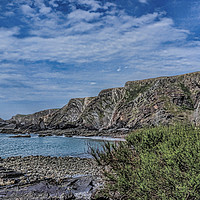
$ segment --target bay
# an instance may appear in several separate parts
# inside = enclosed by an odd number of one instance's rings
[[[93,147],[95,148],[102,149],[102,145],[104,144],[104,140],[109,140],[109,138],[102,138],[98,137],[92,138],[80,137],[49,136],[43,137],[39,137],[35,134],[31,134],[31,138],[25,138],[21,137],[17,138],[11,138],[9,137],[13,135],[7,134],[0,134],[0,157],[5,158],[15,156],[21,156],[23,157],[32,155],[34,156],[38,155],[47,156],[61,157],[65,156],[82,157],[90,157],[92,156],[88,153],[89,147]],[[118,139],[114,139],[110,138],[111,142],[113,142]]]

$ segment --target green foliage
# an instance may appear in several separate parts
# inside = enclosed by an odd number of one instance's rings
[[[191,98],[191,92],[189,88],[187,87],[182,83],[181,82],[180,86],[182,90],[188,99],[187,98],[188,104],[189,105],[182,105],[182,107],[180,107],[184,110],[188,110],[186,109],[190,110],[194,110],[194,105],[192,104],[194,104]]]
[[[191,94],[191,93],[188,87],[187,87],[182,83],[181,82],[180,86],[182,90],[186,95],[190,96]]]
[[[129,86],[129,88],[126,88],[126,91],[125,98],[127,102],[134,100],[141,92],[141,94],[143,93],[149,89],[151,85],[147,84],[143,85],[138,84],[134,84],[134,85]]]
[[[177,125],[175,126],[150,128],[137,131],[127,137],[127,142],[122,142],[114,145],[107,143],[104,146],[104,151],[92,150],[92,154],[100,165],[104,166],[104,173],[107,181],[103,192],[106,197],[110,197],[112,199],[124,199],[143,200],[147,199],[180,200],[200,200],[200,129],[191,126],[181,125]]]

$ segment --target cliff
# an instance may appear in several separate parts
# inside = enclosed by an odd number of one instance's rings
[[[161,124],[171,124],[182,121],[197,125],[200,125],[200,72],[193,73],[169,77],[162,77],[150,79],[127,82],[124,87],[107,89],[102,91],[95,97],[91,97],[71,99],[67,105],[60,109],[40,112],[30,115],[23,116],[17,115],[10,120],[9,121],[18,126],[16,127],[25,127],[28,129],[65,129],[77,128],[81,129],[102,131],[124,129],[134,129],[146,126],[155,126]]]
[[[35,114],[24,115],[18,114],[14,116],[9,120],[6,122],[8,123],[17,125],[15,129],[19,129],[26,130],[26,129],[31,130],[43,130],[47,128],[46,125],[46,121],[47,123],[48,118],[52,117],[53,113],[54,113],[59,109],[47,109],[49,110],[44,110],[39,112],[33,113]]]

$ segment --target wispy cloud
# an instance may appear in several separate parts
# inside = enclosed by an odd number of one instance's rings
[[[175,28],[172,20],[163,16],[158,13],[154,13],[143,16],[139,18],[132,17],[127,15],[123,12],[119,11],[120,16],[112,15],[108,15],[101,17],[101,13],[91,13],[88,11],[82,11],[78,9],[68,14],[67,18],[68,20],[66,24],[62,24],[62,28],[57,25],[61,31],[61,35],[56,35],[57,30],[52,30],[52,25],[56,25],[56,20],[52,19],[45,20],[40,20],[40,24],[45,23],[44,28],[34,30],[34,26],[31,32],[38,36],[17,39],[13,36],[19,31],[17,28],[10,30],[3,30],[1,40],[11,44],[6,46],[6,53],[1,56],[1,60],[22,60],[37,61],[46,60],[64,63],[80,63],[100,61],[110,61],[120,58],[125,61],[137,55],[141,52],[156,50],[162,43],[178,41],[184,41],[188,34],[188,31]],[[5,52],[5,46],[0,46],[0,52]],[[95,19],[99,19],[92,23],[87,22]],[[42,37],[46,34],[49,33],[50,37]],[[36,23],[36,27],[39,27],[38,23]]]
[[[96,95],[100,89],[109,87],[122,86],[125,81],[145,78],[162,75],[170,75],[199,70],[200,56],[199,58],[200,46],[199,41],[187,39],[193,34],[186,29],[177,27],[173,19],[168,16],[166,12],[156,10],[152,12],[138,16],[131,15],[116,4],[94,0],[52,0],[48,1],[42,0],[17,0],[7,5],[2,17],[3,21],[11,18],[15,22],[11,27],[5,25],[0,28],[0,67],[1,71],[0,80],[1,100],[6,101],[32,101],[30,100],[38,101],[42,98],[48,102],[50,98],[54,103],[57,101],[65,103],[70,97],[87,96]],[[139,0],[141,7],[150,2],[146,0]]]
[[[172,19],[166,17],[164,13],[155,12],[138,17],[131,16],[127,14],[122,10],[118,9],[115,4],[102,4],[98,1],[91,0],[77,1],[73,0],[69,1],[71,6],[68,15],[50,6],[59,7],[58,1],[51,0],[48,7],[43,0],[35,0],[32,8],[30,1],[20,1],[20,8],[24,15],[28,15],[30,19],[21,18],[27,23],[31,21],[32,23],[28,30],[29,34],[26,38],[16,38],[20,31],[20,27],[16,27],[11,29],[1,29],[0,43],[1,61],[5,60],[9,61],[24,60],[36,62],[37,61],[45,60],[63,63],[89,63],[98,61],[107,62],[121,59],[121,62],[126,62],[127,65],[131,65],[136,58],[141,57],[147,61],[152,52],[163,51],[171,52],[177,50],[170,55],[176,59],[176,54],[182,53],[182,57],[186,57],[191,49],[184,45],[186,39],[190,33],[186,30],[176,28]],[[88,6],[86,10],[81,8],[76,8],[75,3],[81,5]],[[143,3],[147,2],[144,0],[139,0]],[[102,8],[104,12],[97,11]],[[200,48],[196,44],[195,49]],[[161,54],[156,53],[159,57]]]
[[[68,15],[68,19],[70,22],[71,23],[76,22],[80,23],[80,21],[89,21],[97,19],[101,16],[101,13],[98,13],[86,11],[79,9],[76,10],[72,12]]]

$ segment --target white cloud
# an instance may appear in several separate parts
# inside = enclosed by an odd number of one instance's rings
[[[14,12],[8,11],[9,12],[5,12],[4,15],[4,16],[9,17],[14,16],[16,14]]]
[[[34,0],[34,5],[38,7],[43,7],[44,5],[44,0]]]
[[[139,0],[140,3],[147,3],[148,0]]]
[[[45,15],[51,12],[51,8],[49,7],[43,6],[42,8],[41,6],[40,13],[44,15]]]
[[[58,7],[58,3],[57,5],[56,0],[50,0],[49,3],[51,5],[54,7]]]
[[[108,62],[116,59],[120,59],[125,62],[143,54],[147,56],[153,52],[157,51],[163,43],[171,42],[175,42],[174,46],[176,46],[176,41],[184,41],[189,33],[188,31],[175,28],[172,19],[166,18],[161,14],[157,13],[148,14],[140,17],[140,18],[131,17],[120,11],[120,17],[114,15],[102,16],[101,19],[93,23],[86,22],[95,18],[100,19],[100,13],[94,13],[77,9],[79,10],[72,11],[68,16],[68,20],[65,24],[57,25],[57,17],[55,14],[51,14],[51,19],[47,19],[35,21],[35,30],[32,29],[31,33],[39,36],[34,37],[29,37],[22,39],[16,39],[13,35],[17,33],[18,29],[7,30],[0,30],[1,32],[0,40],[1,40],[0,50],[3,54],[0,59],[11,60],[24,60],[35,61],[46,60],[64,63],[88,63],[97,61]],[[42,38],[43,35],[52,36],[49,38]],[[66,28],[67,24],[71,24],[70,28]],[[168,46],[170,49],[175,47]],[[81,21],[85,18],[85,22]],[[77,23],[73,24],[75,20]]]
[[[90,82],[91,85],[96,85],[98,83],[94,82]]]
[[[91,10],[94,11],[95,11],[100,8],[102,7],[100,6],[98,1],[92,0],[78,0],[78,3],[81,4],[91,6]]]
[[[34,8],[33,10],[29,5],[22,5],[21,7],[22,11],[25,15],[29,15],[32,16],[35,11],[34,12]]]
[[[79,9],[76,10],[72,12],[68,15],[68,19],[72,21],[69,22],[79,22],[83,20],[88,21],[93,20],[101,16],[101,14],[99,13],[92,12],[86,11]]]

